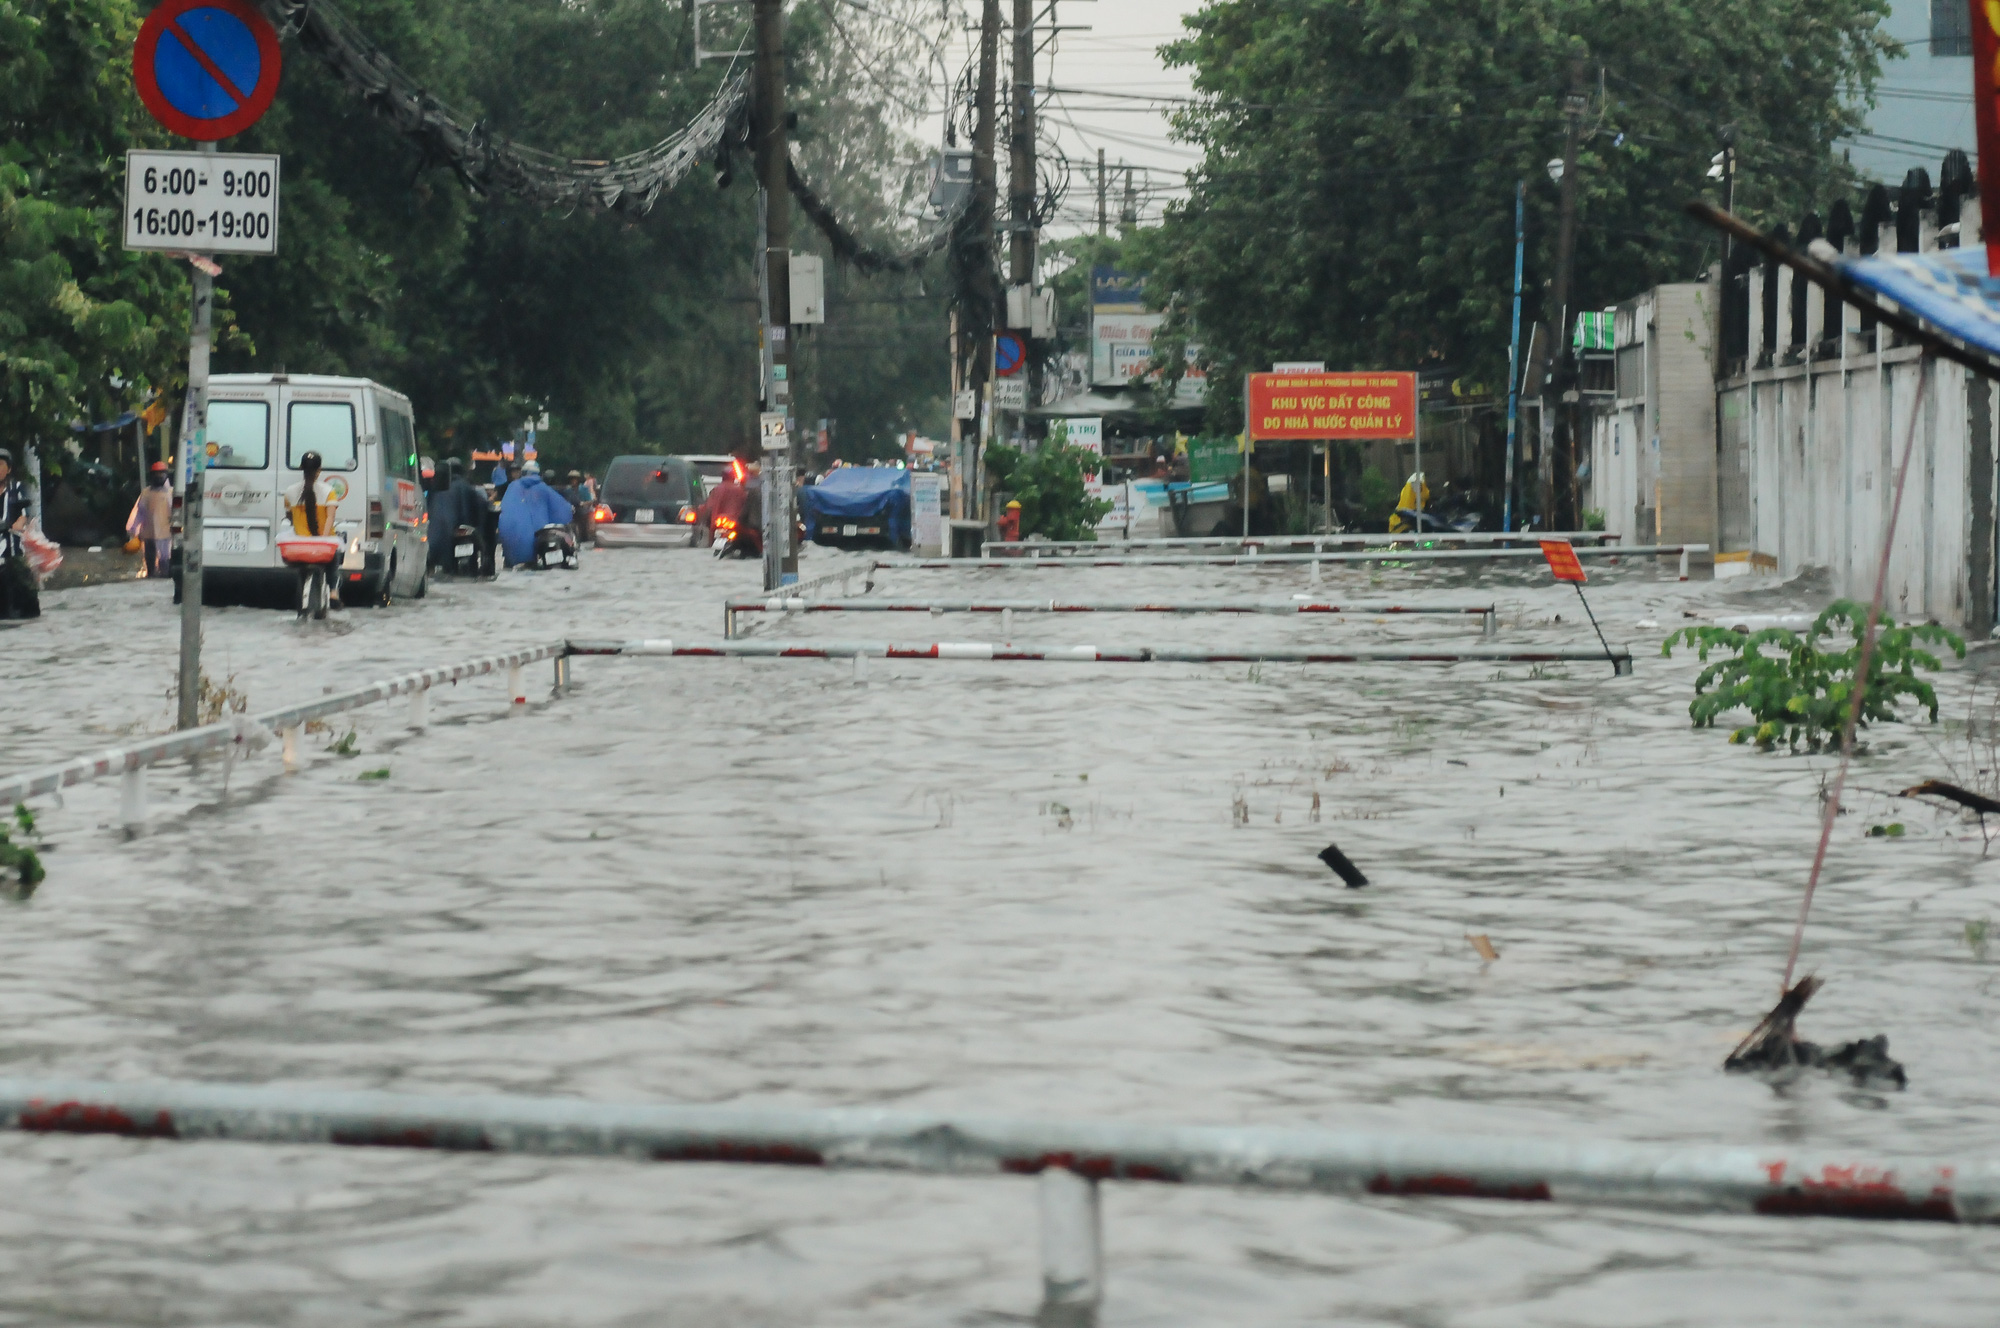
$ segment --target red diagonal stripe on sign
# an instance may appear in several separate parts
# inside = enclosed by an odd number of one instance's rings
[[[249,102],[249,95],[239,89],[206,52],[180,25],[178,17],[168,21],[167,30],[181,43],[191,56],[213,80],[235,99],[239,106]]]

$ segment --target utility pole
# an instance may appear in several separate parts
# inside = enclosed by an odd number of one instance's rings
[[[185,731],[199,726],[201,667],[204,536],[203,513],[206,461],[206,409],[209,377],[212,322],[213,280],[206,257],[194,263],[187,391],[181,435],[183,488],[183,512],[180,644],[177,696],[177,727]],[[204,155],[218,152],[214,142],[202,142],[199,149]]]
[[[1035,207],[1038,182],[1035,139],[1034,0],[1013,0],[1013,94],[1010,142],[1010,285],[1027,292],[1025,325],[1015,329],[1026,340],[1032,331],[1034,273],[1037,242]],[[1021,432],[1026,433],[1026,412],[1038,399],[1039,376],[1036,358],[1031,352],[1023,369],[1026,397],[1021,417]]]
[[[1521,356],[1520,335],[1525,239],[1525,181],[1518,181],[1515,216],[1516,237],[1512,315],[1509,351],[1509,380],[1507,400],[1505,473],[1502,532],[1512,532],[1514,502],[1516,453],[1518,449],[1518,401],[1521,382]]]
[[[997,288],[996,256],[993,249],[997,207],[997,165],[995,156],[998,49],[1001,15],[1000,0],[984,0],[980,31],[980,45],[973,142],[973,200],[969,210],[968,231],[975,239],[977,252],[969,256],[968,286],[973,315],[959,325],[970,364],[964,382],[974,392],[978,423],[962,483],[965,518],[977,520],[984,515],[980,493],[983,449],[992,425],[990,386],[994,365],[994,329],[1006,312]]]
[[[1108,184],[1105,148],[1099,147],[1097,155],[1097,229],[1100,237],[1106,236],[1108,232],[1107,190]]]
[[[793,486],[795,438],[792,417],[789,220],[790,207],[785,89],[783,0],[754,0],[754,112],[755,152],[763,242],[760,287],[762,369],[760,439],[763,461],[765,590],[797,580],[798,556],[794,544]]]
[[[1134,169],[1127,164],[1124,173],[1124,202],[1121,214],[1121,225],[1130,227],[1138,224],[1138,214],[1134,182]]]
[[[1558,465],[1542,465],[1542,512],[1552,529],[1576,529],[1578,517],[1574,510],[1575,432],[1571,413],[1563,408],[1563,398],[1575,389],[1577,382],[1572,344],[1570,298],[1575,239],[1577,176],[1576,166],[1586,105],[1584,59],[1580,56],[1572,60],[1568,92],[1563,103],[1566,129],[1560,180],[1560,207],[1557,261],[1551,300],[1554,307],[1552,361],[1560,370],[1550,375],[1546,389],[1544,409],[1556,412]],[[1559,492],[1562,497],[1561,507],[1556,506]],[[1560,484],[1554,471],[1561,470]]]

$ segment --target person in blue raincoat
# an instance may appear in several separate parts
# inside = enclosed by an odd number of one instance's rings
[[[516,567],[531,563],[534,555],[535,534],[543,526],[568,524],[572,519],[572,505],[542,481],[538,462],[528,461],[523,468],[521,476],[507,487],[499,517],[499,535],[508,563]]]

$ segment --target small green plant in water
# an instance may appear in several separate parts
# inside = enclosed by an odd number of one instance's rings
[[[1906,830],[1905,825],[1899,823],[1879,824],[1871,826],[1867,832],[1868,837],[1883,838],[1899,838],[1904,837]]]
[[[387,781],[391,776],[390,768],[381,768],[364,772],[358,777],[362,781]]]
[[[37,850],[40,841],[33,813],[23,804],[17,803],[13,812],[11,831],[4,823],[0,823],[0,895],[16,899],[25,899],[32,895],[46,874]]]
[[[1989,934],[1989,919],[1981,919],[1967,922],[1964,927],[1964,939],[1975,959],[1982,961],[1986,958]]]
[[[343,736],[328,745],[326,750],[335,755],[349,758],[358,756],[358,738],[355,730],[349,729]]]
[[[1852,699],[1866,607],[1844,598],[1826,608],[1803,635],[1775,627],[1750,633],[1723,627],[1690,627],[1671,634],[1662,644],[1663,657],[1682,644],[1695,649],[1706,667],[1697,678],[1689,712],[1695,727],[1713,727],[1718,716],[1735,709],[1748,709],[1753,723],[1732,730],[1731,742],[1753,742],[1766,751],[1783,741],[1791,748],[1819,749],[1838,743]],[[1862,701],[1859,725],[1900,720],[1898,704],[1905,697],[1918,703],[1936,723],[1939,708],[1933,687],[1917,676],[1917,668],[1938,671],[1942,661],[1922,645],[1946,646],[1962,659],[1967,651],[1962,638],[1935,623],[1901,627],[1885,614],[1880,622]],[[1835,636],[1850,640],[1844,649],[1826,648]],[[1730,656],[1708,664],[1712,652]]]

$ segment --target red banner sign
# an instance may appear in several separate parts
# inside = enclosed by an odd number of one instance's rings
[[[1314,373],[1256,373],[1247,376],[1248,431],[1252,440],[1287,440],[1402,439],[1416,436],[1417,378],[1410,372]]]
[[[2000,6],[1985,0],[1958,0],[1970,5],[1974,94],[1980,183],[1981,217],[1988,236],[1987,251],[1990,276],[2000,276],[2000,212],[2000,85],[2000,37]],[[1961,237],[1961,246],[1971,243],[1971,237]],[[1948,5],[1955,0],[1933,0]]]
[[[1558,581],[1582,585],[1587,580],[1584,571],[1572,545],[1568,541],[1554,540],[1538,541],[1554,577]]]

